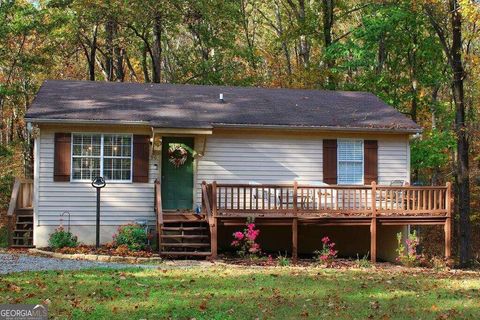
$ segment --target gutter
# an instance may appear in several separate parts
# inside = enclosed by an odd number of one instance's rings
[[[403,129],[373,128],[351,127],[342,127],[320,126],[312,126],[308,127],[300,126],[278,125],[262,125],[238,124],[234,124],[216,123],[218,124],[213,124],[214,128],[228,128],[251,129],[274,129],[296,131],[300,130],[305,131],[330,131],[353,132],[375,132],[390,133],[394,134],[399,133],[405,133],[412,134],[421,133],[424,129]]]
[[[98,124],[106,124],[129,125],[137,125],[150,126],[150,123],[147,121],[140,121],[118,120],[91,120],[69,119],[53,119],[31,118],[25,118],[25,122],[30,122],[38,124]]]

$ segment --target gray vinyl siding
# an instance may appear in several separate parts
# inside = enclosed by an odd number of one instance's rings
[[[409,140],[406,138],[402,140],[392,139],[379,139],[378,144],[378,184],[387,185],[393,180],[402,180],[410,182],[410,168],[409,164],[410,160],[409,155]]]
[[[39,141],[38,189],[37,191],[36,226],[56,226],[60,224],[61,220],[60,214],[65,211],[70,212],[71,226],[77,226],[95,225],[96,216],[96,192],[89,183],[79,182],[53,182],[54,154],[54,130],[41,130]],[[101,224],[105,226],[125,224],[137,220],[146,220],[153,224],[155,220],[153,202],[154,204],[154,187],[153,182],[157,176],[157,170],[152,161],[150,161],[149,183],[108,183],[101,193]],[[67,217],[63,217],[63,225],[67,225]]]

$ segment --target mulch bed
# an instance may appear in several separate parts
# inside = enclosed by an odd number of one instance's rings
[[[156,253],[151,250],[140,250],[138,251],[130,250],[124,246],[120,246],[116,248],[108,246],[104,246],[97,249],[95,246],[79,245],[80,246],[70,248],[66,247],[61,249],[54,250],[51,248],[42,248],[42,250],[48,251],[65,254],[84,254],[101,255],[116,256],[127,257],[125,256],[134,257],[138,257],[147,258],[151,257]]]

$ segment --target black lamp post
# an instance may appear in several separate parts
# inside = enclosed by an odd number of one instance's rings
[[[96,212],[96,248],[99,248],[100,244],[100,192],[102,188],[106,186],[106,183],[103,177],[97,176],[99,177],[94,178],[92,181],[91,185],[95,188],[96,188],[97,195]]]

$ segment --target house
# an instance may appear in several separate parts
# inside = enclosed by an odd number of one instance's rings
[[[410,225],[429,224],[445,226],[445,255],[450,256],[450,186],[410,187],[410,137],[422,131],[418,125],[370,93],[354,92],[188,85],[119,83],[76,81],[45,81],[25,117],[34,131],[33,227],[33,246],[47,247],[49,234],[60,225],[68,223],[81,242],[93,244],[95,240],[96,194],[90,180],[103,175],[107,184],[101,195],[101,242],[110,242],[119,225],[133,222],[142,223],[159,234],[160,252],[167,255],[216,255],[219,249],[228,248],[233,231],[243,227],[247,217],[254,217],[262,232],[260,239],[265,250],[298,253],[310,253],[321,245],[320,239],[326,235],[334,239],[341,254],[370,254],[372,259],[391,259],[396,246],[396,234]]]

